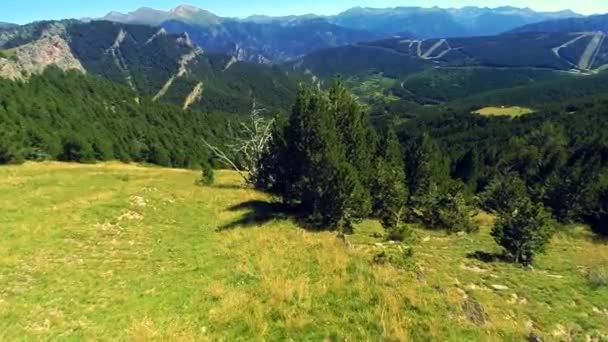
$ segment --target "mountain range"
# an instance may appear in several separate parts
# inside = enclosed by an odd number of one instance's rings
[[[249,111],[253,97],[261,105],[274,112],[286,110],[302,82],[322,85],[336,75],[341,75],[347,83],[364,101],[381,108],[406,101],[424,105],[442,103],[488,90],[507,88],[574,74],[580,76],[600,73],[608,64],[608,47],[602,27],[608,22],[608,16],[579,17],[544,22],[489,36],[459,36],[443,38],[423,38],[407,30],[415,31],[414,21],[385,20],[384,23],[401,23],[389,29],[368,25],[363,29],[346,19],[411,14],[448,16],[452,18],[479,18],[487,14],[528,18],[578,16],[572,12],[538,13],[530,10],[505,7],[491,10],[482,8],[440,9],[403,8],[382,10],[357,8],[334,17],[302,16],[274,17],[256,16],[244,19],[223,18],[193,7],[181,6],[167,12],[145,8],[129,14],[111,13],[102,21],[50,21],[0,29],[0,77],[16,80],[26,80],[52,66],[102,78],[129,88],[139,97],[176,105],[182,108],[209,112],[242,113]],[[449,21],[439,27],[445,30],[451,25]]]
[[[0,29],[13,27],[17,26],[16,24],[8,23],[4,22],[0,22]]]
[[[557,20],[552,20],[523,26],[511,31],[512,33],[533,32],[585,32],[597,31],[608,32],[608,14],[603,15],[596,15],[580,18],[569,18]]]
[[[180,105],[184,109],[197,109],[209,112],[218,111],[241,113],[249,110],[252,98],[256,98],[259,104],[271,110],[285,109],[296,92],[298,85],[302,80],[297,73],[287,73],[278,67],[239,62],[232,56],[207,53],[193,43],[187,34],[175,35],[168,34],[164,29],[149,26],[123,24],[106,21],[96,21],[85,23],[78,21],[63,21],[59,22],[39,22],[14,28],[0,30],[0,77],[17,80],[28,79],[31,75],[40,74],[50,65],[65,70],[74,70],[104,78],[129,87],[140,96]]]
[[[242,19],[220,17],[210,12],[191,6],[179,6],[169,11],[162,11],[149,8],[142,8],[127,14],[112,12],[101,19],[105,20],[133,24],[143,24],[163,27],[170,33],[188,33],[194,43],[209,51],[232,55],[241,60],[266,63],[279,63],[298,58],[318,49],[336,47],[354,43],[395,37],[408,38],[414,37],[427,38],[461,37],[494,35],[514,29],[523,25],[549,20],[582,16],[571,11],[549,12],[536,12],[528,8],[523,9],[512,7],[487,8],[467,7],[460,9],[452,9],[412,7],[400,7],[381,9],[356,7],[334,16],[320,16],[312,14],[299,16],[272,17],[257,15]]]

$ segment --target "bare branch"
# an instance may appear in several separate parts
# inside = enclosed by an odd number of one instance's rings
[[[219,160],[239,173],[245,180],[249,184],[255,183],[258,173],[258,164],[261,157],[267,150],[272,138],[272,128],[274,124],[274,120],[268,120],[260,116],[266,110],[262,108],[258,108],[254,99],[250,116],[250,120],[242,122],[238,125],[238,131],[234,133],[230,124],[229,129],[232,141],[225,144],[228,150],[227,154],[219,148],[204,141],[205,144]],[[229,155],[238,156],[240,160],[244,163],[244,171],[239,168]]]

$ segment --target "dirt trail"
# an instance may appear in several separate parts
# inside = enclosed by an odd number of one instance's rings
[[[590,41],[583,52],[577,64],[571,62],[566,60],[566,61],[574,67],[581,70],[589,70],[592,68],[598,53],[602,46],[605,39],[605,34],[602,32],[584,32],[567,42],[559,46],[552,49],[553,53],[559,58],[565,60],[560,54],[560,49],[566,48],[582,39],[588,38],[592,37]]]
[[[587,33],[583,33],[573,39],[559,46],[552,49],[553,53],[559,58],[562,58],[560,54],[559,53],[560,50],[569,46],[573,44],[579,40],[590,36],[592,34]]]
[[[416,53],[419,58],[426,60],[431,60],[440,59],[452,50],[453,50],[449,43],[448,43],[447,39],[440,39],[424,53],[423,53],[422,49],[422,45],[425,40],[403,40],[399,42],[402,44],[409,44],[409,49],[416,45]],[[444,45],[447,47],[435,56],[431,57],[437,50],[443,46]]]
[[[427,52],[419,56],[420,57],[424,59],[432,59],[432,57],[430,57],[435,51],[445,43],[447,43],[447,40],[445,39],[439,39],[432,47],[431,46]]]
[[[579,69],[588,70],[592,68],[593,64],[605,38],[605,34],[602,32],[598,32],[594,34],[593,33],[593,37],[583,53],[579,61],[578,65]]]

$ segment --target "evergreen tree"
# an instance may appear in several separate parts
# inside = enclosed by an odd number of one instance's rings
[[[543,252],[550,241],[553,231],[550,225],[550,216],[546,213],[542,204],[535,204],[526,196],[515,199],[511,210],[502,212],[499,216],[491,233],[497,243],[503,247],[516,263],[527,265],[533,263],[535,254]]]
[[[497,213],[508,211],[510,211],[513,205],[516,200],[527,195],[527,189],[525,183],[514,173],[510,173],[510,174],[498,176],[492,180],[488,186],[479,195],[479,203],[482,209]]]
[[[444,186],[444,190],[440,190],[436,185],[432,184],[429,193],[419,198],[414,209],[414,214],[420,222],[430,229],[442,229],[451,233],[462,232],[474,232],[478,228],[472,223],[471,218],[472,208],[468,203],[462,191],[462,184],[454,183]]]
[[[94,152],[90,144],[86,140],[82,139],[79,136],[73,135],[64,138],[62,143],[63,149],[62,153],[59,157],[59,160],[86,163],[95,162]]]
[[[358,102],[349,92],[341,80],[337,79],[331,87],[328,92],[331,107],[331,111],[335,117],[336,127],[343,145],[350,164],[354,167],[362,183],[365,187],[369,188],[373,176],[373,162],[376,145],[375,132],[371,127],[367,116],[362,107]]]
[[[21,162],[23,157],[18,149],[14,135],[4,130],[0,130],[0,165],[7,164],[17,163]]]
[[[384,228],[388,231],[400,230],[402,223],[405,218],[405,206],[408,200],[408,190],[405,183],[406,175],[402,148],[395,133],[391,128],[388,132],[379,149],[375,169],[375,177],[372,183],[373,209],[375,216],[379,218]]]
[[[539,201],[543,199],[547,188],[547,183],[550,178],[557,173],[566,162],[567,156],[566,149],[568,141],[564,133],[562,128],[551,123],[546,123],[541,127],[531,132],[522,138],[513,138],[507,150],[507,154],[501,162],[500,167],[504,170],[517,172],[526,183],[534,200]]]
[[[410,191],[414,201],[430,194],[434,187],[441,187],[446,179],[447,169],[445,163],[438,150],[438,147],[428,133],[423,133],[421,137],[409,148],[407,155],[408,182]]]
[[[322,228],[340,229],[346,231],[352,230],[352,223],[367,216],[371,210],[369,187],[364,181],[363,169],[370,161],[359,160],[359,156],[348,154],[361,152],[364,158],[370,154],[362,150],[365,144],[359,140],[368,138],[367,128],[360,117],[361,110],[351,96],[342,92],[341,85],[337,84],[328,94],[308,88],[302,88],[296,99],[289,121],[284,130],[276,126],[268,153],[261,158],[261,186],[280,196],[285,203],[298,206],[306,215],[312,225]]]
[[[455,167],[454,174],[455,177],[461,180],[468,185],[472,185],[475,190],[476,188],[476,183],[479,176],[479,157],[476,151],[472,149],[467,152],[458,162]]]
[[[201,168],[202,172],[201,183],[202,184],[206,186],[210,186],[214,184],[215,180],[215,175],[214,170],[210,162],[206,161],[202,163],[201,164]]]
[[[153,143],[150,147],[148,159],[147,161],[154,164],[162,166],[171,166],[171,162],[168,151],[159,143]]]

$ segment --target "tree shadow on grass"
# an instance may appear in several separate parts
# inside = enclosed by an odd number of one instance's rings
[[[235,212],[247,210],[247,212],[239,219],[219,227],[217,230],[220,231],[229,230],[241,227],[249,227],[262,225],[276,219],[283,219],[295,216],[297,217],[297,212],[292,208],[280,203],[274,203],[263,201],[252,200],[228,208],[227,211]]]
[[[476,251],[467,254],[467,258],[471,259],[475,259],[485,263],[505,262],[509,262],[511,261],[508,255],[503,252],[490,252],[480,251]]]

